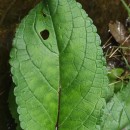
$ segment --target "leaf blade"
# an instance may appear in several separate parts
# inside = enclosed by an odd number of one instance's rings
[[[125,127],[129,126],[130,122],[130,103],[129,105],[130,100],[129,102],[130,97],[129,99],[130,94],[128,93],[130,93],[129,88],[130,90],[130,83],[128,83],[128,85],[119,92],[113,96],[113,97],[107,105],[105,109],[104,108],[104,113],[102,126],[102,130],[118,130],[125,129]]]
[[[74,0],[66,1],[68,0],[51,0],[49,1],[45,1],[39,5],[24,19],[20,25],[15,38],[10,63],[11,63],[14,81],[17,86],[15,89],[15,93],[17,101],[19,115],[20,113],[21,127],[24,129],[34,130],[43,129],[53,129],[56,127],[63,130],[74,129],[78,129],[82,130],[86,129],[90,129],[97,130],[96,126],[99,118],[100,118],[102,108],[105,104],[105,100],[108,83],[106,69],[104,65],[101,47],[99,47],[100,43],[100,39],[96,32],[96,29],[91,20],[81,8],[81,5]],[[40,32],[46,29],[49,31],[49,38],[46,40],[42,39]],[[26,113],[27,118],[23,117]],[[44,18],[42,15],[42,10],[44,14]],[[61,91],[61,94],[58,92]]]
[[[16,38],[14,41],[14,50],[12,50],[12,57],[11,61],[10,61],[13,67],[12,68],[12,73],[15,73],[14,79],[17,86],[15,90],[15,92],[17,104],[19,104],[18,111],[21,116],[20,115],[21,127],[24,129],[40,129],[47,128],[46,123],[47,124],[51,123],[48,129],[52,129],[55,127],[54,120],[56,120],[56,116],[57,115],[53,116],[53,113],[57,113],[57,105],[54,105],[53,109],[48,112],[47,108],[51,108],[51,104],[53,107],[53,104],[57,104],[57,96],[56,88],[57,86],[54,88],[50,85],[48,81],[51,76],[52,80],[50,81],[54,83],[52,84],[58,84],[55,82],[58,82],[58,74],[54,73],[58,73],[58,69],[54,69],[52,72],[48,73],[48,69],[53,70],[51,69],[55,64],[55,68],[56,68],[57,63],[55,63],[57,60],[56,54],[51,52],[48,46],[47,45],[43,46],[42,43],[41,39],[39,37],[40,33],[38,34],[37,35],[37,31],[42,31],[42,29],[44,29],[45,24],[41,22],[41,18],[44,19],[40,11],[43,9],[42,4],[41,4],[36,7],[36,9],[32,10],[31,14],[26,17],[22,22],[19,27],[16,34]],[[40,64],[45,64],[43,63],[47,64],[48,68],[43,68],[45,67]],[[43,73],[47,75],[48,79],[47,81],[46,78],[43,74]],[[36,18],[36,14],[39,15],[37,21]],[[44,55],[44,61],[42,61],[42,55]],[[49,95],[53,97],[50,101],[48,100],[50,100]],[[27,118],[22,117],[22,115],[25,115],[25,113]],[[42,105],[43,100],[46,106]],[[48,40],[47,42],[43,42],[44,44],[48,44]],[[35,117],[35,120],[31,119],[31,117]],[[40,71],[39,69],[40,65],[42,67]],[[57,75],[54,79],[52,77],[55,75]],[[51,61],[47,60],[49,59],[53,59]],[[52,116],[50,118],[50,114],[51,112]],[[36,53],[37,48],[39,51]],[[46,102],[52,102],[49,104]],[[35,28],[38,30],[36,31],[35,32]],[[28,43],[33,43],[32,45]],[[35,77],[37,78],[32,78],[30,77]],[[42,121],[44,123],[41,123],[41,119]],[[34,12],[36,11],[37,13]],[[44,72],[41,71],[43,70]],[[24,109],[21,108],[26,108]]]

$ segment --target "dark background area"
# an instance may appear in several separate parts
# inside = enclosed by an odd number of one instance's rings
[[[30,9],[34,7],[40,0],[0,0],[0,130],[15,130],[15,127],[14,122],[11,117],[8,107],[8,103],[7,101],[8,97],[8,93],[10,89],[12,83],[10,71],[9,60],[9,55],[12,44],[12,41],[14,37],[15,31],[22,18],[28,13]],[[119,0],[78,0],[91,18],[92,18],[94,23],[97,27],[98,32],[101,37],[102,43],[102,44],[106,42],[108,38],[109,33],[108,32],[108,24],[111,20],[116,21],[114,20],[118,20],[124,23],[127,18],[127,13],[122,4]],[[129,2],[128,0],[125,2]]]

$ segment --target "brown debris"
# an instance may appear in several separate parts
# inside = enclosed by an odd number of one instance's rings
[[[114,38],[120,45],[118,46],[122,47],[122,50],[129,64],[130,64],[130,34],[129,36],[128,31],[125,27],[121,22],[117,21],[116,22],[110,21],[109,26],[110,33],[111,33]]]

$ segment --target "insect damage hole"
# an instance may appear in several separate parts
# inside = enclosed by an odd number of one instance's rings
[[[44,13],[42,13],[44,17],[48,16]]]
[[[49,37],[49,31],[48,30],[44,30],[40,32],[41,35],[44,40],[47,40]]]

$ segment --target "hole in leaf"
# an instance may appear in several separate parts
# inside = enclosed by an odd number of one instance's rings
[[[41,35],[44,40],[47,40],[49,36],[49,31],[48,30],[44,30],[40,32]]]
[[[44,13],[42,13],[44,17],[48,16]]]

